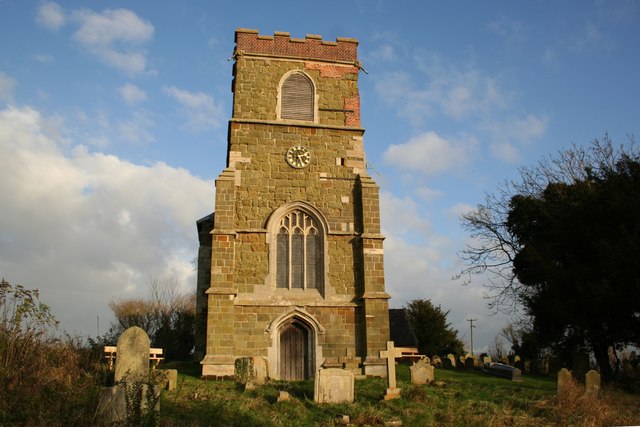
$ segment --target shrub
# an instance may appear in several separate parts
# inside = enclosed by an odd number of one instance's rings
[[[20,285],[13,286],[3,279],[0,283],[0,385],[0,424],[55,425],[87,425],[97,402],[96,371],[94,361],[78,341],[68,337],[62,339],[54,338],[52,334],[58,323],[50,312],[49,307],[39,301],[38,291],[26,289]]]

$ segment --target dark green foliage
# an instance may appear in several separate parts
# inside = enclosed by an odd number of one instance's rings
[[[608,354],[613,348],[614,360],[621,346],[640,343],[640,271],[637,267],[640,250],[640,152],[631,140],[628,146],[615,147],[606,136],[603,141],[596,140],[588,147],[574,147],[542,161],[532,168],[521,168],[519,182],[506,182],[499,190],[497,195],[489,195],[483,205],[463,216],[463,224],[472,234],[475,243],[460,254],[467,266],[458,276],[468,278],[478,273],[486,280],[490,307],[513,313],[523,310],[526,334],[522,336],[522,350],[530,355],[550,350],[568,366],[576,353],[585,350],[593,352],[605,382],[615,376]],[[620,363],[613,363],[616,372]]]
[[[640,342],[640,274],[637,267],[640,254],[640,162],[625,155],[613,165],[602,165],[589,171],[587,179],[569,183],[550,183],[539,196],[516,195],[511,200],[507,226],[521,247],[513,261],[514,272],[523,287],[523,299],[526,310],[534,319],[534,333],[559,350],[566,349],[568,354],[585,345],[594,352],[603,376],[608,379],[612,377],[607,348]]]
[[[431,356],[434,355],[446,355],[450,353],[457,355],[464,355],[464,345],[457,337],[458,331],[452,328],[447,321],[447,316],[449,311],[444,312],[440,306],[434,306],[429,300],[423,299],[417,299],[408,303],[406,307],[407,316],[418,341],[419,353]]]

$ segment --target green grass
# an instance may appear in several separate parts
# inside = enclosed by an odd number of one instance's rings
[[[571,403],[557,401],[554,379],[524,376],[521,382],[514,382],[476,372],[436,370],[436,380],[440,385],[411,385],[408,366],[398,365],[398,385],[402,390],[402,398],[390,401],[382,400],[387,385],[385,379],[372,378],[355,382],[355,402],[350,404],[316,404],[313,400],[313,381],[287,382],[274,381],[250,391],[243,391],[234,381],[203,381],[199,379],[199,365],[181,365],[177,390],[162,394],[160,421],[163,426],[339,426],[339,416],[348,415],[352,426],[380,425],[393,420],[401,420],[404,426],[491,426],[582,425],[627,425],[640,423],[640,396],[606,391],[594,402],[575,395]],[[277,402],[279,391],[287,391],[293,398],[287,402]]]

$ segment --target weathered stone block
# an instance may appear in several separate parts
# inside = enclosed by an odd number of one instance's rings
[[[331,369],[319,369],[316,373],[314,389],[314,401],[318,403],[352,403],[354,400],[354,376],[353,372],[341,369],[329,368]]]

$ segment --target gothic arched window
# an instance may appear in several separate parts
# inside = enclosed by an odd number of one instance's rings
[[[321,229],[312,216],[300,210],[292,210],[281,218],[278,227],[276,237],[276,287],[286,289],[317,289],[321,288],[322,268],[322,259],[323,255]]]
[[[299,72],[295,72],[287,77],[282,83],[281,88],[281,103],[280,118],[285,119],[312,121],[314,120],[315,101],[314,86],[311,80],[305,75]]]

